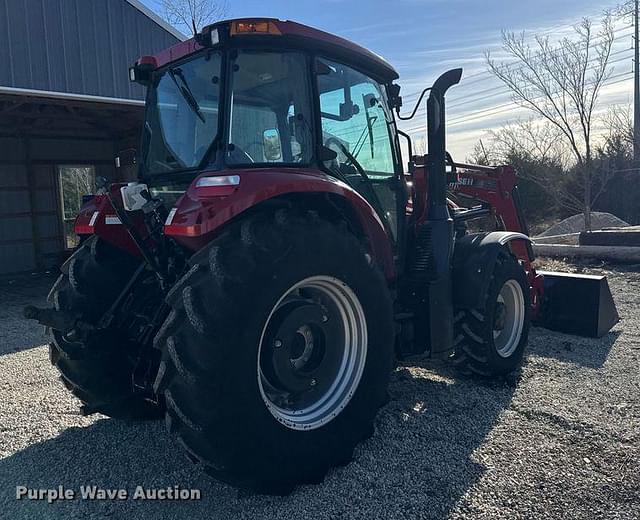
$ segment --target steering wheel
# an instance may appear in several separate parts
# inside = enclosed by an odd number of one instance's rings
[[[330,137],[325,140],[324,146],[334,151],[338,155],[343,154],[348,162],[349,159],[343,150],[344,145],[340,142],[338,138],[334,137]],[[339,163],[337,155],[335,161]],[[332,143],[336,147],[334,148],[331,147]],[[349,163],[344,163],[347,164]]]
[[[253,163],[255,162],[253,158],[245,151],[241,147],[237,145],[232,143],[234,149],[228,151],[228,157],[233,163],[237,163],[239,164],[248,162]]]

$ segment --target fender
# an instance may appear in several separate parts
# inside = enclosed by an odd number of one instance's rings
[[[454,248],[453,261],[453,302],[455,308],[473,309],[481,307],[485,299],[490,283],[490,276],[500,250],[508,246],[509,242],[516,241],[532,242],[529,237],[519,232],[498,231],[486,233],[480,233],[467,235],[456,241]]]
[[[94,196],[82,205],[74,224],[74,231],[81,237],[94,234],[114,246],[123,250],[136,257],[142,258],[141,253],[124,226],[122,225],[106,195],[100,194]],[[145,228],[142,215],[133,213],[129,216],[139,232],[144,234]],[[120,199],[119,188],[125,184],[112,184],[110,188],[112,198]]]
[[[354,211],[372,254],[389,281],[396,277],[392,247],[382,222],[372,207],[361,195],[348,185],[318,170],[290,168],[279,170],[263,168],[253,168],[208,172],[204,172],[195,179],[171,211],[164,228],[164,233],[189,250],[195,252],[206,246],[226,224],[248,210],[265,201],[292,194],[312,194],[325,193],[342,196]],[[219,190],[198,187],[198,180],[204,177],[227,177],[236,175],[240,181],[231,189],[227,186],[222,186]]]

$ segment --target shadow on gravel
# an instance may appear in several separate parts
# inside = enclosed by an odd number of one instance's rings
[[[27,305],[47,306],[46,297],[57,277],[55,273],[33,274],[0,277],[0,356],[14,352],[25,350],[47,344],[50,340],[44,332],[44,327],[33,321],[27,320],[23,317],[23,307]]]
[[[533,354],[544,357],[550,357],[562,362],[572,363],[577,365],[595,369],[600,368],[604,365],[614,344],[622,333],[618,324],[617,328],[601,338],[588,338],[564,334],[537,327],[531,329],[527,354]]]
[[[428,517],[443,518],[456,506],[464,507],[464,495],[482,476],[487,470],[481,460],[475,457],[476,450],[483,445],[503,410],[509,407],[515,390],[521,377],[521,372],[493,381],[461,376],[445,363],[427,362],[423,365],[400,368],[394,375],[391,387],[393,401],[388,406],[397,413],[382,416],[382,422],[393,418],[403,423],[387,433],[396,437],[383,448],[386,453],[384,464],[399,465],[399,471],[383,474],[391,487],[399,474],[402,482],[395,482],[411,490],[411,501],[422,504],[420,512]]]
[[[447,371],[425,366],[399,367],[393,375],[390,387],[391,400],[378,417],[375,434],[357,449],[352,464],[330,471],[322,485],[300,487],[288,497],[273,497],[237,493],[233,488],[209,479],[183,457],[181,449],[165,434],[163,423],[128,424],[108,419],[100,420],[87,427],[67,429],[54,438],[32,445],[0,461],[0,507],[8,518],[61,518],[72,514],[80,517],[112,515],[116,518],[246,518],[413,517],[442,518],[456,506],[487,469],[473,454],[482,445],[502,411],[510,403],[518,377],[491,384],[469,379],[453,379]],[[60,485],[78,491],[81,485],[128,489],[131,497],[136,486],[159,488],[176,486],[201,489],[202,499],[196,502],[123,501],[60,501],[53,504],[15,499],[15,486],[24,485],[33,488],[54,488]]]

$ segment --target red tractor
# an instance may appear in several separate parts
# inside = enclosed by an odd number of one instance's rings
[[[102,185],[98,194],[85,203],[74,226],[82,241],[50,292],[53,309],[27,308],[26,315],[54,329],[49,355],[67,388],[83,402],[83,414],[98,412],[115,418],[153,418],[161,415],[189,456],[217,478],[254,491],[284,493],[297,484],[320,481],[329,468],[350,461],[355,445],[371,434],[376,413],[387,400],[387,384],[395,360],[418,355],[450,359],[463,372],[487,377],[508,374],[521,364],[531,321],[538,318],[557,328],[606,332],[618,317],[606,291],[590,302],[591,280],[546,276],[550,291],[543,302],[543,276],[534,270],[531,244],[519,206],[514,171],[509,167],[488,168],[455,163],[445,149],[445,93],[461,79],[461,68],[443,74],[428,91],[428,156],[412,156],[410,137],[395,127],[402,103],[396,71],[380,57],[343,39],[290,21],[247,19],[214,23],[195,37],[154,56],[143,56],[130,70],[131,80],[147,86],[146,114],[138,159],[139,183]],[[562,298],[572,298],[577,279],[584,295],[567,315]],[[406,139],[409,151],[408,172],[401,157],[400,138]],[[470,233],[478,218],[491,223],[487,231]],[[602,319],[581,313],[589,304]]]

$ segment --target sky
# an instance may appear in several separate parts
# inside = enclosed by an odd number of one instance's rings
[[[546,34],[552,39],[571,35],[573,25],[586,16],[597,20],[604,9],[615,7],[620,1],[600,0],[306,0],[228,0],[227,18],[261,16],[292,20],[319,28],[351,40],[383,56],[398,70],[405,104],[403,112],[411,110],[417,98],[416,93],[431,85],[439,74],[451,68],[463,67],[464,73],[460,85],[452,88],[447,97],[448,147],[456,160],[463,160],[470,154],[475,143],[486,135],[488,130],[499,128],[515,118],[527,118],[531,113],[510,103],[510,95],[498,80],[487,73],[484,52],[488,51],[499,60],[501,53],[501,30],[524,32],[532,41],[535,34]],[[632,98],[632,43],[630,21],[622,19],[616,23],[612,76],[601,95],[601,109],[615,103],[628,103]],[[400,126],[418,139],[424,135],[424,111],[419,111],[415,119]],[[161,2],[157,0],[141,0],[149,7],[161,15]]]

